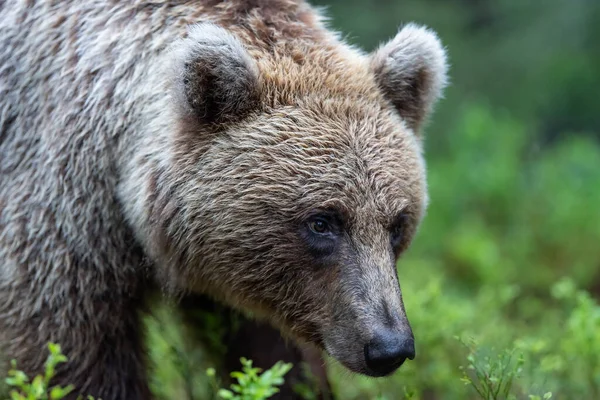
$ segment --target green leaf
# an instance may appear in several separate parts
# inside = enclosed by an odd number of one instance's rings
[[[11,400],[26,400],[26,397],[16,391],[12,391],[10,392]]]
[[[30,392],[34,397],[35,399],[40,398],[45,394],[46,390],[44,379],[41,375],[37,375],[31,383]]]
[[[49,342],[48,344],[48,348],[50,352],[52,355],[56,355],[61,354],[61,347],[60,345],[55,343]]]
[[[63,388],[58,386],[53,387],[51,390],[50,395],[50,399],[53,400],[57,399],[55,400],[61,399],[63,398],[74,390],[74,386],[73,385],[69,385],[69,386]]]

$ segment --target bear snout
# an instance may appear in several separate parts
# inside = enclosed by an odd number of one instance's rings
[[[404,331],[396,331],[385,328],[376,331],[373,339],[364,346],[364,354],[368,375],[376,377],[389,375],[402,365],[408,359],[413,360],[415,357],[415,348],[413,335]]]

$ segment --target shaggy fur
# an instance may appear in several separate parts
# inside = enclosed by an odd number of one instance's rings
[[[410,241],[426,206],[425,172],[418,133],[446,81],[445,55],[434,33],[410,24],[371,57],[346,45],[322,25],[320,16],[303,2],[288,0],[114,2],[102,0],[74,2],[36,1],[0,4],[0,343],[7,355],[19,359],[26,371],[40,371],[45,355],[41,350],[48,340],[60,342],[72,361],[60,371],[57,383],[74,383],[79,390],[106,399],[149,399],[145,376],[139,311],[152,283],[159,283],[167,294],[201,293],[269,320],[285,334],[325,349],[354,372],[370,373],[364,364],[363,347],[381,323],[409,332],[395,269],[395,260]],[[326,212],[335,216],[339,236],[328,255],[320,254],[307,227],[308,220]],[[393,247],[390,240],[392,233],[403,236]]]

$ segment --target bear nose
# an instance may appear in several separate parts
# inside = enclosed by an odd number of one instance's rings
[[[376,333],[375,337],[366,345],[364,349],[366,365],[372,372],[373,376],[384,376],[390,374],[402,365],[407,358],[411,360],[415,358],[415,353],[414,340],[411,334],[407,333],[385,330]]]

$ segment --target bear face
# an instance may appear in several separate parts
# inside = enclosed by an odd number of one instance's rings
[[[247,121],[242,131],[228,131],[228,136],[212,146],[210,151],[224,156],[212,158],[197,171],[198,175],[213,182],[215,187],[196,195],[195,204],[211,204],[215,207],[202,207],[203,220],[214,219],[218,224],[198,227],[196,240],[211,249],[209,257],[203,256],[197,262],[202,267],[189,271],[188,281],[202,284],[196,291],[208,292],[226,301],[239,297],[237,303],[269,318],[292,335],[324,347],[352,370],[373,375],[378,374],[365,367],[364,346],[381,329],[402,329],[410,337],[410,329],[404,313],[395,267],[396,260],[412,238],[425,206],[424,170],[418,143],[393,113],[364,105],[357,114],[356,103],[340,99],[326,99],[321,103],[313,99],[308,103],[279,110],[268,117],[264,114],[254,122]],[[235,275],[213,268],[223,260],[237,264]],[[187,190],[192,193],[199,182],[190,182]]]
[[[419,132],[446,82],[445,54],[434,33],[409,24],[396,38],[367,57],[332,38],[281,44],[267,50],[213,24],[203,24],[193,27],[171,53],[170,105],[162,117],[168,121],[163,147],[154,150],[151,170],[126,185],[128,200],[145,193],[145,205],[136,200],[129,216],[147,251],[158,267],[159,278],[168,290],[204,293],[270,321],[290,337],[317,345],[353,371],[374,376],[388,375],[415,353],[412,332],[405,313],[395,265],[398,258],[411,241],[427,204],[424,163]]]

